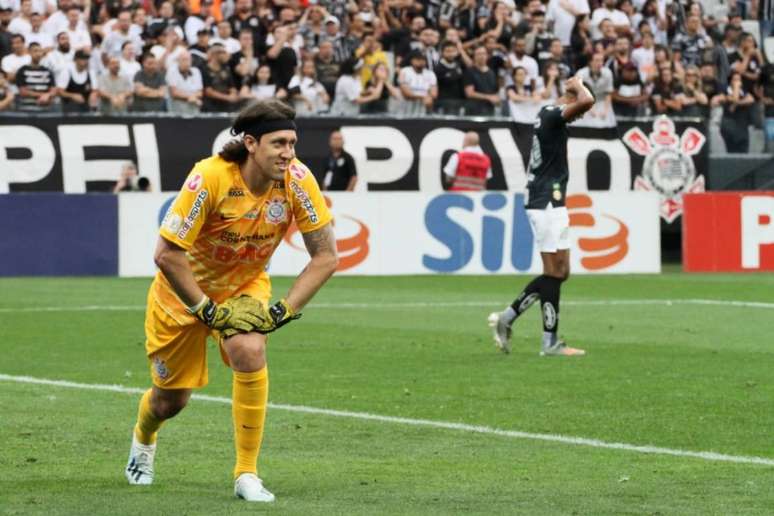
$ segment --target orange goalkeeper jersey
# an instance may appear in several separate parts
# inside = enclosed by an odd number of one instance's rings
[[[269,284],[265,269],[274,251],[282,240],[293,219],[302,233],[313,231],[327,224],[332,218],[316,181],[309,169],[295,158],[286,170],[284,181],[275,181],[266,193],[259,197],[250,192],[241,176],[238,164],[225,161],[217,155],[197,162],[186,180],[180,192],[164,217],[160,230],[162,237],[186,250],[188,259],[197,283],[210,298],[217,302],[221,302],[239,292],[249,292],[251,285]],[[153,298],[167,310],[186,315],[184,307],[163,275],[159,270],[151,288]]]

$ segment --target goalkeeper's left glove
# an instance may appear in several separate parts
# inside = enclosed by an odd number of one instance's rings
[[[302,314],[294,312],[285,299],[282,299],[269,308],[267,311],[262,313],[260,324],[255,325],[248,331],[254,331],[263,334],[267,334],[288,323],[295,319],[300,318]],[[226,328],[221,332],[226,339],[239,333],[246,333],[235,328]]]
[[[286,299],[282,299],[269,308],[268,312],[274,323],[274,328],[270,331],[273,331],[289,323],[293,320],[300,318],[302,314],[300,313],[295,313],[288,303]]]

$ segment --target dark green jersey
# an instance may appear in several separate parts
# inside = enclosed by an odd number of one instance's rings
[[[526,209],[545,209],[550,202],[554,207],[564,206],[568,179],[567,149],[568,131],[562,112],[565,106],[545,106],[539,111],[534,130],[530,158],[527,173],[528,177]]]

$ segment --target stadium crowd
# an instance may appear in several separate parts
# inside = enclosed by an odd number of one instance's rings
[[[580,124],[599,127],[615,126],[616,117],[661,114],[709,117],[718,124],[729,152],[746,152],[748,126],[770,127],[774,139],[774,67],[761,52],[762,42],[774,32],[772,0],[738,1],[731,10],[717,0],[682,3],[659,0],[517,0],[345,0],[56,0],[0,0],[0,111],[83,113],[168,112],[187,114],[203,112],[234,112],[250,100],[276,96],[292,104],[301,116],[322,113],[345,115],[386,113],[412,115],[429,113],[478,116],[507,115],[520,122],[532,123],[540,106],[560,96],[564,78],[579,72],[598,100]]]

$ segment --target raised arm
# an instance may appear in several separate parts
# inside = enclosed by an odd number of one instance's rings
[[[574,91],[576,95],[575,101],[565,106],[562,112],[562,116],[566,122],[570,122],[582,116],[593,107],[595,102],[593,96],[583,83],[580,77],[577,75],[567,80],[566,87],[569,91]]]

